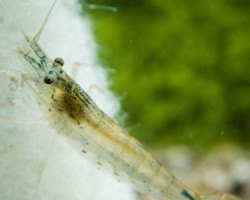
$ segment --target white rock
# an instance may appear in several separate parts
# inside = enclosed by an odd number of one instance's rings
[[[68,145],[64,138],[60,138],[49,126],[39,110],[34,99],[27,88],[22,88],[18,91],[9,91],[10,77],[4,73],[0,73],[0,148],[8,147],[0,152],[0,200],[28,200],[32,199],[41,200],[52,200],[56,199],[65,200],[134,200],[135,196],[130,187],[117,182],[110,175],[96,169],[96,166],[90,164],[80,155]],[[65,60],[65,70],[71,74],[74,63],[80,63],[79,72],[76,78],[79,83],[87,90],[94,85],[106,92],[96,91],[91,95],[100,107],[112,117],[120,107],[117,101],[107,89],[108,84],[106,74],[104,70],[96,64],[96,45],[93,39],[89,21],[82,19],[77,11],[80,7],[75,1],[60,0],[51,15],[49,20],[40,39],[40,44],[52,58],[60,56]],[[27,35],[33,36],[40,27],[53,1],[45,1],[9,0],[4,3],[6,6],[0,5],[0,37],[1,41],[0,45],[0,72],[4,70],[9,70],[11,74],[20,77],[20,72],[22,65],[14,51],[18,46],[22,45],[22,36],[20,28],[16,25],[19,24]],[[19,97],[24,96],[27,102],[26,104]],[[39,166],[44,168],[39,171]],[[18,70],[12,70],[13,67]],[[14,106],[10,106],[13,102]]]

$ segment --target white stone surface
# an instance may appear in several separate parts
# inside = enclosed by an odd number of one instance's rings
[[[110,175],[96,169],[96,167],[85,160],[83,156],[70,147],[65,139],[58,136],[55,131],[51,129],[41,113],[31,92],[25,86],[15,91],[10,91],[10,77],[4,73],[0,73],[0,150],[0,185],[0,200],[72,200],[134,200],[135,196],[131,188],[114,180]],[[102,90],[91,90],[90,95],[108,115],[113,116],[119,108],[119,103],[107,89],[108,84],[105,70],[96,64],[96,45],[93,39],[89,21],[79,16],[80,8],[76,0],[59,0],[48,21],[40,40],[41,45],[52,58],[60,56],[65,59],[65,70],[72,75],[72,66],[76,63],[81,64],[75,79],[87,90],[94,85]],[[9,74],[20,77],[23,64],[19,60],[15,50],[18,46],[23,45],[23,37],[17,23],[27,35],[33,36],[40,27],[53,1],[43,0],[38,1],[26,0],[9,0],[5,2],[1,0],[0,11],[0,71],[7,70]],[[44,169],[39,171],[39,166]]]

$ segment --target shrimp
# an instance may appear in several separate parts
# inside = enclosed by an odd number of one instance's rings
[[[187,187],[173,176],[168,170],[158,163],[150,153],[145,149],[141,143],[134,138],[124,129],[116,123],[103,112],[83,89],[63,70],[64,60],[59,57],[52,60],[40,46],[38,42],[50,14],[57,0],[55,0],[44,21],[41,27],[33,38],[29,37],[23,32],[25,43],[24,47],[18,48],[17,52],[24,61],[26,73],[22,75],[22,82],[27,85],[34,94],[41,110],[51,126],[58,134],[66,138],[71,145],[84,155],[88,155],[98,166],[102,166],[110,171],[117,179],[130,183],[138,192],[145,193],[151,193],[164,200],[237,200],[238,198],[228,194],[219,194],[202,196]]]

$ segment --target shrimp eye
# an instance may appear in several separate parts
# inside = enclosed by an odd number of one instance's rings
[[[53,61],[61,66],[65,65],[64,64],[64,60],[62,58],[58,57],[54,59],[55,60]]]
[[[44,81],[46,84],[50,84],[54,83],[55,80],[54,79],[51,75],[47,75],[44,77]]]

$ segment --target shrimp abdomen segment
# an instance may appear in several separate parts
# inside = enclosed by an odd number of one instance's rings
[[[138,191],[145,192],[150,192],[162,197],[171,199],[186,200],[198,200],[198,195],[186,187],[174,177],[171,173],[158,163],[148,151],[135,139],[131,136],[123,129],[115,123],[104,114],[103,113],[102,119],[96,127],[95,126],[96,131],[95,135],[100,135],[95,137],[95,142],[99,142],[100,148],[105,150],[104,154],[107,154],[110,162],[109,164],[112,165],[114,171],[118,174],[131,182]],[[89,141],[93,140],[90,137]]]

